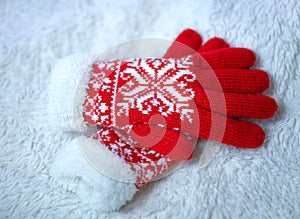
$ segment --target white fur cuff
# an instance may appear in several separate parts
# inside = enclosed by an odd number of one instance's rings
[[[118,209],[124,205],[128,201],[132,199],[137,190],[134,183],[129,183],[108,177],[95,169],[84,156],[80,148],[83,142],[86,147],[84,154],[87,151],[93,153],[99,162],[102,160],[102,171],[107,171],[111,168],[118,174],[122,177],[127,176],[128,180],[134,180],[134,176],[129,167],[122,159],[112,153],[102,145],[94,140],[83,137],[81,137],[72,141],[71,144],[66,147],[61,151],[59,153],[51,169],[50,173],[61,187],[68,193],[76,194],[82,201],[94,206],[99,210],[104,211],[113,211]]]
[[[85,127],[82,114],[83,110],[82,104],[86,95],[86,90],[90,76],[90,71],[93,64],[95,60],[95,56],[88,54],[75,54],[59,60],[56,64],[53,71],[52,76],[48,90],[48,109],[50,116],[51,122],[63,129],[69,131],[76,130],[81,131],[85,130]]]

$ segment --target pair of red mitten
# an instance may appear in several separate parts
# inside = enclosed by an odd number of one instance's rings
[[[241,118],[262,119],[272,118],[277,109],[277,105],[274,99],[258,93],[265,91],[269,86],[270,81],[266,72],[256,69],[250,69],[256,61],[256,56],[251,50],[243,48],[230,48],[226,42],[219,38],[212,38],[202,45],[202,40],[199,34],[191,29],[187,29],[180,34],[169,48],[163,58],[133,58],[120,60],[104,61],[92,57],[85,60],[69,61],[69,67],[64,68],[59,64],[52,81],[55,85],[50,92],[50,109],[58,116],[71,116],[78,130],[94,126],[93,133],[87,136],[81,136],[72,143],[74,147],[80,146],[84,153],[97,169],[113,178],[127,182],[113,182],[109,179],[99,178],[103,190],[111,190],[105,194],[101,193],[100,208],[107,210],[117,209],[130,199],[140,186],[161,176],[177,162],[191,159],[196,139],[211,140],[243,148],[255,148],[260,146],[264,143],[265,134],[261,127],[252,122],[241,120]],[[73,115],[67,115],[71,110],[75,110]],[[74,108],[70,103],[75,98]],[[61,117],[62,124],[66,118]],[[59,94],[60,90],[66,93]],[[77,154],[73,159],[78,159]],[[61,156],[60,160],[66,159]]]

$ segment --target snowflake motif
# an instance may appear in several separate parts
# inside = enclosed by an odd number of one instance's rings
[[[196,80],[196,76],[189,70],[189,59],[181,59],[177,60],[169,59],[157,59],[149,58],[147,59],[136,59],[131,62],[127,62],[126,66],[123,66],[122,71],[120,74],[120,78],[127,82],[118,88],[118,92],[119,100],[117,104],[118,108],[117,115],[119,116],[123,114],[128,115],[129,108],[137,108],[144,114],[148,114],[156,108],[164,117],[174,112],[180,113],[182,119],[187,118],[190,122],[193,110],[189,109],[189,104],[192,100],[195,94],[193,89],[188,85]]]

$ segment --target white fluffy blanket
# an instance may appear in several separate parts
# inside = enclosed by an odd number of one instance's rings
[[[280,1],[254,0],[232,1],[177,1],[170,3],[166,1],[99,1],[93,0],[79,1],[20,1],[16,0],[0,2],[0,125],[0,218],[138,218],[142,217],[153,218],[300,218],[300,143],[299,139],[300,127],[300,2],[296,0]],[[259,55],[256,67],[269,71],[273,86],[266,93],[276,98],[279,104],[279,111],[273,119],[259,122],[266,131],[267,137],[264,146],[256,150],[242,150],[224,145],[209,165],[204,168],[199,167],[197,160],[188,163],[168,177],[145,187],[134,199],[118,212],[102,213],[78,194],[81,178],[71,181],[68,189],[58,188],[49,175],[49,170],[59,150],[73,139],[72,133],[66,134],[58,130],[52,130],[46,117],[46,90],[53,65],[57,59],[73,53],[84,51],[98,53],[118,43],[135,38],[148,37],[157,37],[173,39],[182,29],[189,27],[196,29],[207,39],[216,35],[225,39],[233,46],[252,48]]]

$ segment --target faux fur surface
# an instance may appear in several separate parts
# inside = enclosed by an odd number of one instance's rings
[[[16,1],[0,1],[0,125],[0,218],[7,218],[191,218],[300,218],[300,212],[300,90],[300,2],[296,0],[278,1],[257,0],[227,1],[216,0],[210,1],[175,1],[171,3],[164,1],[98,1],[94,0],[78,1]],[[61,150],[73,140],[75,134],[52,128],[47,114],[46,88],[50,82],[51,71],[57,59],[76,53],[86,52],[95,54],[100,53],[117,44],[131,39],[147,37],[156,37],[173,40],[178,33],[189,26],[200,32],[205,40],[214,36],[222,37],[233,46],[252,48],[258,56],[256,67],[268,71],[272,82],[271,88],[265,93],[276,98],[279,104],[278,114],[272,119],[267,121],[258,121],[266,131],[267,137],[264,146],[256,150],[243,150],[223,145],[210,164],[201,169],[198,161],[201,150],[197,147],[194,159],[169,176],[142,189],[133,200],[119,211],[111,213],[101,213],[93,201],[83,200],[77,189],[84,179],[78,177],[69,184],[75,187],[66,190],[53,181],[50,172],[51,166]]]

